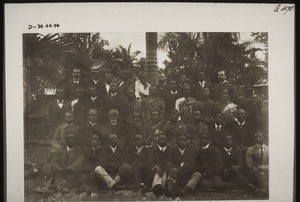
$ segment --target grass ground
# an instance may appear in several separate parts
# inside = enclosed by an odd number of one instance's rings
[[[40,171],[39,175],[25,179],[25,200],[29,202],[34,201],[40,201],[46,197],[41,194],[34,191],[37,188],[49,180],[50,176],[50,169],[46,159],[50,148],[46,141],[39,141],[39,143],[35,142],[28,143],[25,147],[25,160],[36,163]],[[247,191],[239,191],[235,192],[199,192],[190,194],[180,200],[246,200],[267,199],[267,198],[255,195],[254,193]],[[97,193],[100,196],[96,199],[105,201],[110,200],[115,201],[126,200],[130,201],[135,200],[142,200],[141,193],[124,192],[105,191]],[[149,194],[146,200],[158,200]],[[159,200],[168,200],[170,199],[162,198]]]

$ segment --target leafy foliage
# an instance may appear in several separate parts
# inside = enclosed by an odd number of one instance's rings
[[[220,69],[224,69],[228,72],[231,79],[238,83],[248,82],[249,83],[253,83],[261,79],[265,72],[262,66],[266,69],[266,63],[255,58],[255,52],[262,49],[251,47],[252,42],[248,41],[244,42],[239,42],[240,34],[238,33],[206,33],[202,32],[200,33],[165,33],[160,39],[158,44],[159,48],[167,50],[170,61],[165,61],[166,71],[170,74],[178,74],[179,72],[183,72],[193,79],[195,74],[200,69],[204,69],[212,82],[216,82],[216,72]],[[267,36],[264,36],[265,41]]]

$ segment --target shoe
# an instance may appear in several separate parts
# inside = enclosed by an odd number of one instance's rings
[[[166,188],[159,184],[160,185],[155,185],[152,189],[153,194],[157,197],[155,198],[158,198],[162,196],[163,195],[168,194],[168,192]]]

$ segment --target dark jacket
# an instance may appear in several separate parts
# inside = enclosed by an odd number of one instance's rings
[[[171,147],[167,146],[165,151],[164,152],[160,151],[158,146],[156,145],[153,149],[152,154],[150,158],[150,169],[152,169],[156,166],[158,166],[164,171],[166,171],[168,168],[168,164],[170,164],[172,160],[172,156],[173,150]]]
[[[228,130],[228,125],[224,123],[221,124],[221,130],[219,131],[215,128],[215,124],[214,122],[212,123],[208,123],[208,134],[210,135],[211,139],[211,143],[212,145],[217,147],[218,148],[222,148],[223,144],[223,141],[224,137],[228,134],[229,128]]]
[[[100,165],[111,175],[117,175],[119,167],[124,163],[128,162],[128,156],[126,151],[122,148],[118,146],[114,154],[109,144],[103,147],[103,157],[102,162]]]
[[[63,101],[64,103],[62,108],[59,107],[57,103],[57,99],[56,99],[49,103],[48,108],[49,118],[52,125],[53,126],[56,128],[57,127],[63,123],[65,114],[67,111],[71,111],[71,107],[70,102],[69,102],[65,100]]]
[[[199,148],[196,152],[196,170],[205,176],[210,177],[221,175],[223,174],[225,167],[225,165],[222,159],[222,157],[220,151],[215,147],[211,145],[208,145],[210,146],[206,149]]]
[[[225,164],[225,166],[228,170],[229,169],[233,166],[241,166],[242,162],[242,153],[240,148],[236,146],[232,146],[232,148],[230,152],[230,154],[224,149],[225,148],[221,149],[222,158]]]
[[[186,147],[185,152],[184,150],[183,156],[181,153],[178,147],[174,149],[171,156],[171,161],[172,165],[178,169],[180,173],[181,172],[186,173],[191,173],[194,171],[195,167],[195,157],[196,151],[194,148],[190,147]]]

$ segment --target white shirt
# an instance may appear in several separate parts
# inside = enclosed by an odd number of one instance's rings
[[[182,156],[184,154],[185,150],[186,149],[180,150],[182,149],[178,148]]]
[[[144,146],[141,146],[140,148],[136,146],[137,152],[137,154],[140,154],[142,149],[143,149]]]
[[[61,107],[62,109],[64,102],[64,101],[63,99],[60,103],[58,99],[57,98],[57,103],[60,109]]]
[[[79,84],[79,79],[77,79],[77,80],[73,78],[73,82],[76,84]]]
[[[98,96],[92,97],[91,95],[91,99],[94,103],[96,101],[97,97]]]
[[[78,103],[78,99],[76,99],[72,101],[71,104],[72,111],[74,111],[74,107],[76,103],[77,104]]]
[[[69,148],[67,145],[67,152],[70,153],[68,152],[73,151],[73,148]]]
[[[224,147],[224,149],[230,156],[231,154],[232,148],[228,149]]]
[[[93,126],[97,124],[95,123],[97,122],[93,123],[89,121],[89,124]]]
[[[149,89],[150,85],[151,84],[147,83],[147,87],[145,89],[144,86],[140,81],[141,80],[137,80],[135,83],[135,94],[136,98],[141,98],[141,94],[148,95],[149,95]]]
[[[201,148],[205,150],[208,149],[208,148],[210,144],[208,143],[206,146],[202,147]]]
[[[111,95],[112,97],[117,95],[117,91],[116,93],[111,93]]]
[[[97,148],[92,147],[94,153],[98,148],[99,150],[100,146],[100,144]]]
[[[218,131],[220,131],[222,126],[222,124],[221,124],[218,126],[215,122],[215,129]]]
[[[100,79],[98,78],[97,80],[93,79],[94,84],[97,84],[98,83]]]
[[[199,80],[199,84],[203,90],[205,84],[205,80],[201,82]]]
[[[117,124],[117,120],[116,122],[111,122],[112,125],[116,125]]]
[[[106,91],[108,93],[110,89],[110,84],[105,83]]]
[[[174,93],[172,90],[170,91],[172,95],[177,94],[177,89]]]
[[[244,120],[241,124],[237,119],[237,121],[238,125],[240,126],[244,126],[245,122]]]
[[[114,154],[117,148],[117,146],[115,147],[110,146],[111,149]]]
[[[158,145],[160,151],[162,151],[164,153],[167,147],[168,146],[162,147]]]

